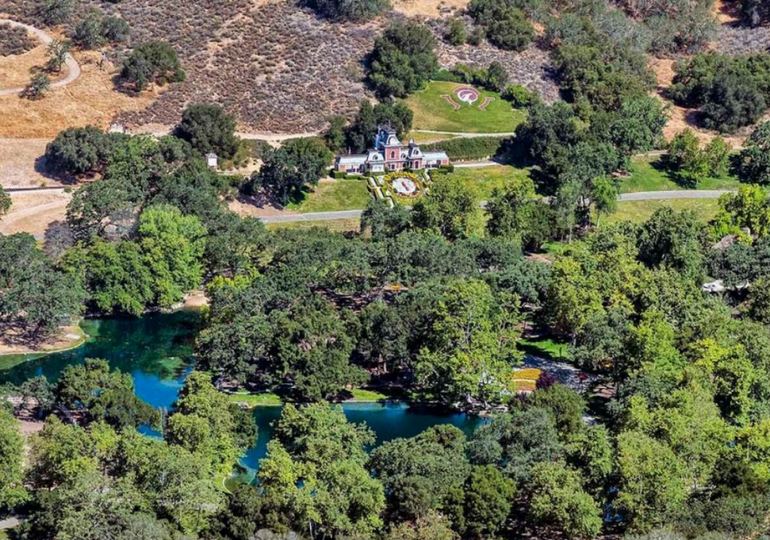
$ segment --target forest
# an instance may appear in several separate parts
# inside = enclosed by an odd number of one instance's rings
[[[657,540],[763,538],[770,533],[770,144],[770,54],[733,56],[705,49],[715,29],[708,0],[602,1],[470,0],[465,19],[454,22],[443,39],[459,43],[486,40],[500,50],[521,51],[535,40],[547,46],[562,100],[551,103],[508,81],[502,66],[439,68],[436,37],[426,24],[396,20],[375,39],[362,69],[366,88],[380,99],[334,119],[320,136],[291,138],[279,146],[253,145],[262,166],[247,176],[212,170],[203,158],[208,152],[235,163],[244,151],[234,116],[215,103],[188,103],[168,136],[109,133],[95,126],[65,128],[45,149],[46,166],[73,191],[64,223],[39,242],[25,232],[0,237],[0,329],[7,342],[35,347],[83,317],[133,317],[177,309],[191,291],[203,290],[208,301],[194,345],[194,359],[171,409],[155,408],[137,396],[135,378],[99,357],[65,367],[55,381],[42,376],[0,386],[0,517],[20,520],[6,535],[13,540],[192,539],[228,540],[317,539],[435,540],[537,538]],[[486,200],[455,175],[442,175],[411,205],[369,201],[356,232],[337,233],[325,228],[271,227],[229,209],[233,201],[259,196],[283,206],[301,197],[327,175],[333,152],[365,150],[380,123],[389,122],[401,137],[410,131],[414,113],[400,101],[435,77],[490,88],[525,110],[525,119],[497,150],[532,173],[509,179]],[[662,207],[640,222],[609,220],[636,155],[660,151],[662,164],[685,189],[730,171],[741,185],[720,197],[715,217],[701,220],[693,211]],[[363,389],[397,402],[481,418],[473,432],[438,424],[412,436],[379,441],[372,427],[349,420],[341,404]],[[734,151],[716,132],[707,144],[687,129],[664,141],[668,109],[657,96],[647,54],[689,54],[677,62],[667,99],[697,111],[697,127],[730,133],[754,126],[742,147]],[[230,399],[233,391],[273,398],[282,406],[253,483],[234,482],[238,461],[258,436],[252,412]],[[185,78],[171,45],[150,41],[136,47],[121,69],[133,90]],[[575,388],[544,373],[529,390],[518,386],[515,374],[532,350],[552,361],[545,343],[558,346],[560,360],[591,378],[587,388]],[[384,0],[312,0],[301,5],[334,22],[370,20],[389,8]],[[745,27],[762,27],[770,16],[762,2],[743,0],[733,5]],[[79,28],[80,40],[100,39],[101,18]],[[19,429],[21,415],[40,429],[33,435]],[[451,142],[457,152],[490,144]]]

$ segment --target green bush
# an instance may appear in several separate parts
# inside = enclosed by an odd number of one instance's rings
[[[485,28],[487,39],[494,45],[502,49],[520,51],[527,47],[534,37],[534,29],[522,8],[528,8],[531,2],[503,0],[471,0],[467,11],[473,18],[475,23]]]
[[[301,5],[308,7],[312,9],[321,16],[334,20],[361,21],[369,20],[391,6],[388,0],[302,0]]]
[[[770,54],[762,53],[746,56],[733,57],[714,53],[706,53],[695,56],[686,62],[676,63],[676,74],[669,92],[671,96],[679,105],[700,108],[703,123],[706,127],[726,132],[731,132],[741,127],[755,123],[770,105]]]
[[[458,18],[453,18],[448,23],[446,32],[443,38],[449,43],[456,46],[462,45],[466,40],[468,36],[464,22]]]
[[[438,68],[438,63],[435,51],[436,42],[432,32],[426,27],[416,22],[396,22],[386,29],[382,35],[375,40],[374,47],[368,59],[368,83],[380,97],[404,97],[421,88],[433,75]]]
[[[501,95],[502,98],[510,102],[514,108],[526,108],[536,102],[540,98],[537,94],[518,84],[511,84],[506,85]]]
[[[441,150],[445,151],[451,160],[472,160],[483,159],[495,155],[499,152],[503,139],[495,137],[474,137],[472,138],[457,138],[439,142],[422,145],[423,151],[432,151]]]
[[[133,86],[136,91],[140,92],[152,83],[162,84],[185,81],[186,74],[182,68],[175,51],[171,45],[165,42],[154,41],[141,44],[135,48],[124,62],[121,73],[121,77],[124,82]]]
[[[433,78],[434,80],[463,83],[479,86],[490,91],[499,92],[505,87],[508,80],[508,75],[502,64],[496,61],[492,61],[487,68],[477,68],[459,63],[449,70],[443,69],[439,70]]]

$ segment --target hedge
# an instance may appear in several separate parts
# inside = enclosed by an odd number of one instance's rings
[[[458,138],[427,144],[421,145],[422,151],[435,151],[442,150],[446,152],[450,160],[476,160],[494,156],[499,152],[502,144],[505,139],[496,137],[469,137],[467,138]]]

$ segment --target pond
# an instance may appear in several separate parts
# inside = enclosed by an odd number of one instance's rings
[[[131,374],[138,397],[155,407],[169,409],[174,403],[187,375],[192,370],[194,341],[201,326],[201,316],[195,311],[180,311],[168,314],[149,314],[139,318],[118,318],[85,320],[81,325],[90,338],[84,345],[76,349],[37,357],[6,359],[0,362],[0,384],[7,382],[19,384],[28,379],[40,375],[45,375],[49,381],[55,381],[66,366],[84,362],[86,358],[102,358],[108,361],[111,367]],[[398,437],[411,437],[431,426],[441,424],[453,424],[469,434],[483,421],[477,417],[455,413],[444,413],[412,407],[405,403],[345,403],[342,408],[350,421],[366,422],[374,432],[378,443]],[[280,407],[260,407],[255,409],[254,416],[258,429],[258,436],[254,446],[248,449],[241,461],[244,471],[241,480],[252,480],[259,461],[265,455],[267,443],[272,435],[271,423],[280,415]]]

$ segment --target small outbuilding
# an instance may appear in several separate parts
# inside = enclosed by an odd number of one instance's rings
[[[218,158],[217,154],[213,153],[207,153],[205,156],[207,164],[207,166],[213,169],[217,169],[218,167]]]

